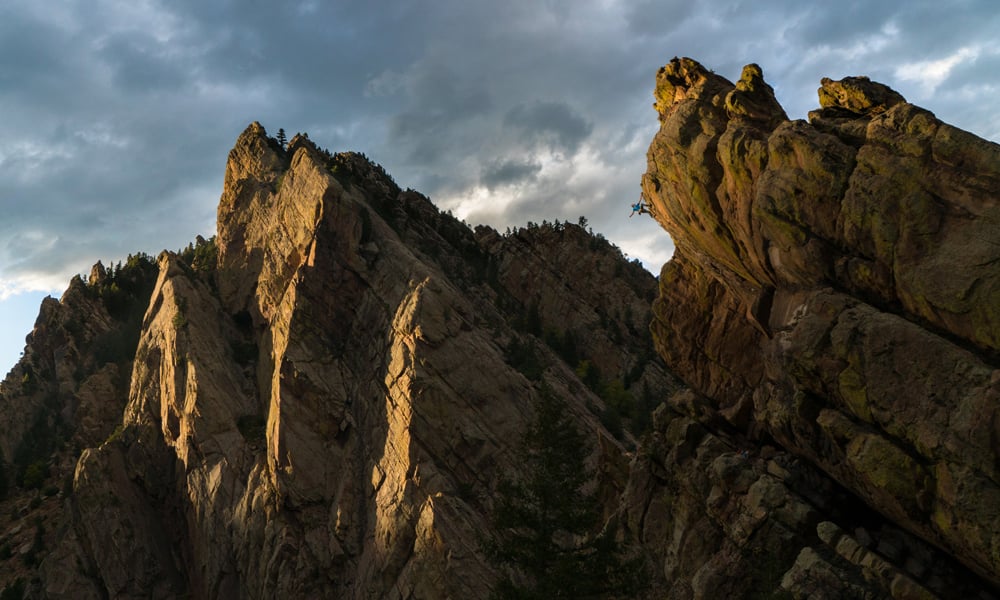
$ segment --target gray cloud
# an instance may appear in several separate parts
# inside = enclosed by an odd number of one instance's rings
[[[684,25],[685,21],[694,13],[698,3],[687,0],[636,0],[627,4],[624,9],[624,14],[630,31],[638,35],[661,37],[669,34]]]
[[[541,163],[509,158],[491,164],[484,167],[480,180],[483,185],[491,190],[502,186],[520,183],[534,179],[542,168]]]
[[[504,126],[516,131],[521,141],[528,143],[538,143],[548,145],[557,150],[571,154],[575,153],[581,144],[592,132],[593,126],[565,102],[535,102],[529,105],[518,105],[507,112],[503,120]]]
[[[181,91],[188,86],[190,73],[171,56],[170,50],[149,35],[132,32],[110,36],[99,43],[96,54],[111,71],[111,77],[114,87],[125,93],[140,96]]]
[[[51,4],[12,0],[0,6],[0,114],[5,118],[0,152],[0,290],[33,287],[63,288],[68,277],[96,260],[183,246],[197,234],[211,234],[228,148],[251,120],[261,120],[269,130],[304,131],[330,150],[360,150],[383,164],[403,186],[413,186],[468,220],[502,227],[533,221],[587,217],[593,227],[656,269],[671,253],[670,239],[649,220],[627,219],[627,204],[637,198],[647,145],[657,128],[651,95],[656,69],[675,55],[690,56],[733,80],[745,63],[758,62],[791,116],[800,118],[817,105],[816,87],[823,76],[869,75],[959,126],[1000,141],[1000,120],[989,101],[1000,88],[1000,6],[991,0],[851,2],[827,5],[786,0],[635,1],[560,0],[475,3],[453,0],[430,3],[392,0],[375,4],[315,1],[223,3],[188,0],[123,3],[110,0]],[[938,68],[933,85],[923,76]]]
[[[413,165],[435,165],[452,153],[460,153],[478,148],[468,148],[469,142],[462,134],[469,120],[487,114],[491,108],[491,98],[485,89],[474,87],[450,70],[437,63],[418,65],[403,83],[408,99],[408,107],[389,119],[389,139],[399,148],[407,148],[409,152],[406,158]]]

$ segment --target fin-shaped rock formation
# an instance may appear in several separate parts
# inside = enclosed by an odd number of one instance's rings
[[[933,582],[922,593],[968,598],[1000,585],[1000,445],[1000,372],[996,368],[1000,343],[1000,146],[943,123],[884,85],[859,77],[821,81],[819,107],[805,121],[788,119],[756,65],[748,65],[735,85],[687,58],[673,60],[657,73],[655,98],[661,126],[650,147],[642,189],[658,220],[676,242],[676,255],[662,270],[653,326],[658,352],[691,390],[673,398],[661,429],[685,428],[685,445],[661,450],[648,460],[688,462],[709,431],[732,431],[747,443],[765,477],[718,488],[751,487],[741,501],[765,505],[773,517],[744,524],[720,521],[730,497],[721,492],[709,500],[708,511],[728,530],[716,536],[746,555],[748,548],[765,557],[786,592],[827,577],[849,582],[839,597],[868,597],[854,593],[868,585],[879,594],[906,597],[915,581]],[[810,480],[824,474],[851,498],[839,520],[813,515],[800,526],[815,529],[813,543],[766,552],[753,540],[829,504],[833,491],[809,505],[767,506],[769,496],[751,498],[768,474],[789,472],[753,449],[765,446],[786,452],[788,460],[807,464]],[[972,587],[962,588],[931,572],[929,563],[946,564],[947,560],[912,560],[921,567],[887,570],[882,563],[898,561],[910,550],[887,540],[884,552],[864,528],[863,505],[885,520],[917,555],[948,554],[981,578],[954,576]],[[741,557],[715,555],[710,560],[747,568]],[[725,480],[730,468],[717,460],[713,474]],[[799,492],[823,489],[827,484],[811,483]],[[699,585],[688,571],[686,586]]]
[[[255,122],[241,135],[229,157],[215,240],[199,240],[184,252],[134,257],[108,271],[100,264],[86,281],[76,277],[61,301],[46,299],[24,357],[2,385],[0,443],[14,489],[6,502],[18,515],[0,530],[0,546],[33,548],[31,561],[12,556],[0,588],[19,577],[35,598],[487,598],[498,572],[482,553],[498,481],[518,472],[517,447],[532,418],[534,400],[541,392],[561,397],[587,442],[588,461],[605,515],[613,515],[627,479],[628,454],[655,404],[678,384],[655,356],[648,326],[656,279],[601,237],[571,223],[541,223],[503,234],[486,227],[471,229],[412,190],[401,190],[379,166],[354,153],[331,154],[299,135],[285,149]],[[43,490],[59,482],[51,494],[36,492],[30,465],[36,465]],[[39,431],[59,430],[61,437],[36,444]],[[99,352],[108,336],[118,341],[113,352]]]
[[[404,190],[362,154],[327,152],[300,135],[285,146],[254,123],[241,135],[229,156],[215,237],[156,258],[140,255],[73,279],[63,298],[45,300],[23,357],[0,385],[0,591],[29,598],[486,598],[500,574],[484,553],[502,477],[519,472],[518,447],[540,395],[561,397],[571,422],[585,433],[590,488],[600,500],[601,526],[645,565],[642,598],[996,598],[1000,583],[999,411],[1000,307],[1000,147],[943,123],[887,87],[862,77],[821,81],[818,109],[805,121],[790,121],[755,64],[734,84],[689,59],[675,59],[657,74],[655,105],[660,121],[642,181],[643,197],[678,249],[657,280],[603,239],[575,224],[545,222],[502,234],[487,227],[471,229],[413,190]]]

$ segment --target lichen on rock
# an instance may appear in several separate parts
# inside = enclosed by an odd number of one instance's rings
[[[997,419],[994,363],[1000,326],[993,308],[999,305],[1000,213],[992,199],[1000,185],[1000,147],[944,124],[885,85],[860,77],[821,81],[819,110],[810,113],[810,122],[790,121],[775,106],[757,65],[748,65],[734,86],[689,59],[674,59],[658,73],[655,94],[661,127],[650,147],[643,189],[659,221],[677,243],[676,255],[664,268],[654,312],[653,336],[668,366],[706,399],[692,416],[707,424],[724,420],[757,444],[773,441],[792,454],[811,463],[887,519],[952,556],[983,578],[982,589],[1000,585],[994,495],[1000,491],[993,426]],[[803,551],[785,583],[819,575],[820,553]],[[911,585],[884,581],[884,594]],[[674,406],[691,407],[691,402],[676,397]],[[969,490],[957,501],[957,488]]]

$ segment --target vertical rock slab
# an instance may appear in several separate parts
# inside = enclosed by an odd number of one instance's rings
[[[500,475],[518,472],[514,447],[531,420],[533,400],[543,388],[562,397],[586,437],[604,515],[613,516],[626,481],[626,448],[635,438],[623,428],[616,439],[603,425],[602,377],[615,384],[618,402],[634,401],[641,388],[646,405],[677,385],[654,356],[645,324],[655,280],[604,240],[570,224],[546,224],[503,236],[485,227],[475,233],[412,190],[401,190],[381,168],[356,153],[331,154],[298,135],[283,149],[255,122],[243,132],[229,156],[216,240],[199,240],[200,263],[165,251],[158,259],[159,275],[142,323],[125,414],[115,434],[80,458],[72,502],[77,543],[63,544],[52,568],[71,559],[90,566],[96,588],[120,598],[179,595],[212,598],[332,597],[355,598],[487,597],[497,575],[480,550]],[[81,398],[90,399],[103,385],[95,379]],[[144,552],[133,552],[132,540],[150,541]],[[116,494],[124,500],[119,506],[98,501]],[[532,269],[545,269],[538,279],[522,275]]]
[[[734,85],[689,59],[675,59],[658,72],[655,96],[661,127],[650,146],[643,190],[658,220],[676,241],[676,256],[663,268],[653,326],[657,347],[669,367],[708,400],[692,412],[692,405],[677,407],[707,424],[721,418],[752,439],[777,441],[790,452],[812,462],[884,516],[949,553],[993,585],[1000,585],[996,504],[999,496],[995,362],[1000,326],[994,310],[1000,300],[1000,209],[994,199],[1000,186],[1000,147],[943,123],[887,87],[864,78],[824,79],[819,93],[821,108],[810,114],[810,122],[787,121],[756,65],[749,65]]]

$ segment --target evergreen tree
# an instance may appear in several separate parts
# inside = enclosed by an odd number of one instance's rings
[[[2,452],[0,452],[0,501],[6,497],[8,490],[8,481],[6,472],[5,467],[5,463]]]
[[[279,128],[276,135],[276,140],[284,151],[287,141],[286,134],[283,128]]]
[[[524,469],[517,480],[501,480],[498,489],[493,523],[494,537],[485,544],[486,554],[498,564],[503,574],[494,593],[494,598],[509,599],[600,598],[635,592],[628,587],[637,581],[637,564],[623,564],[618,546],[609,532],[601,532],[599,505],[595,495],[584,491],[584,486],[592,477],[585,467],[586,446],[584,438],[567,415],[567,406],[548,389],[542,389],[535,418],[524,438],[518,458]]]
[[[537,299],[529,305],[529,306],[526,312],[525,321],[525,330],[529,333],[536,336],[541,336],[542,332],[542,320]]]

